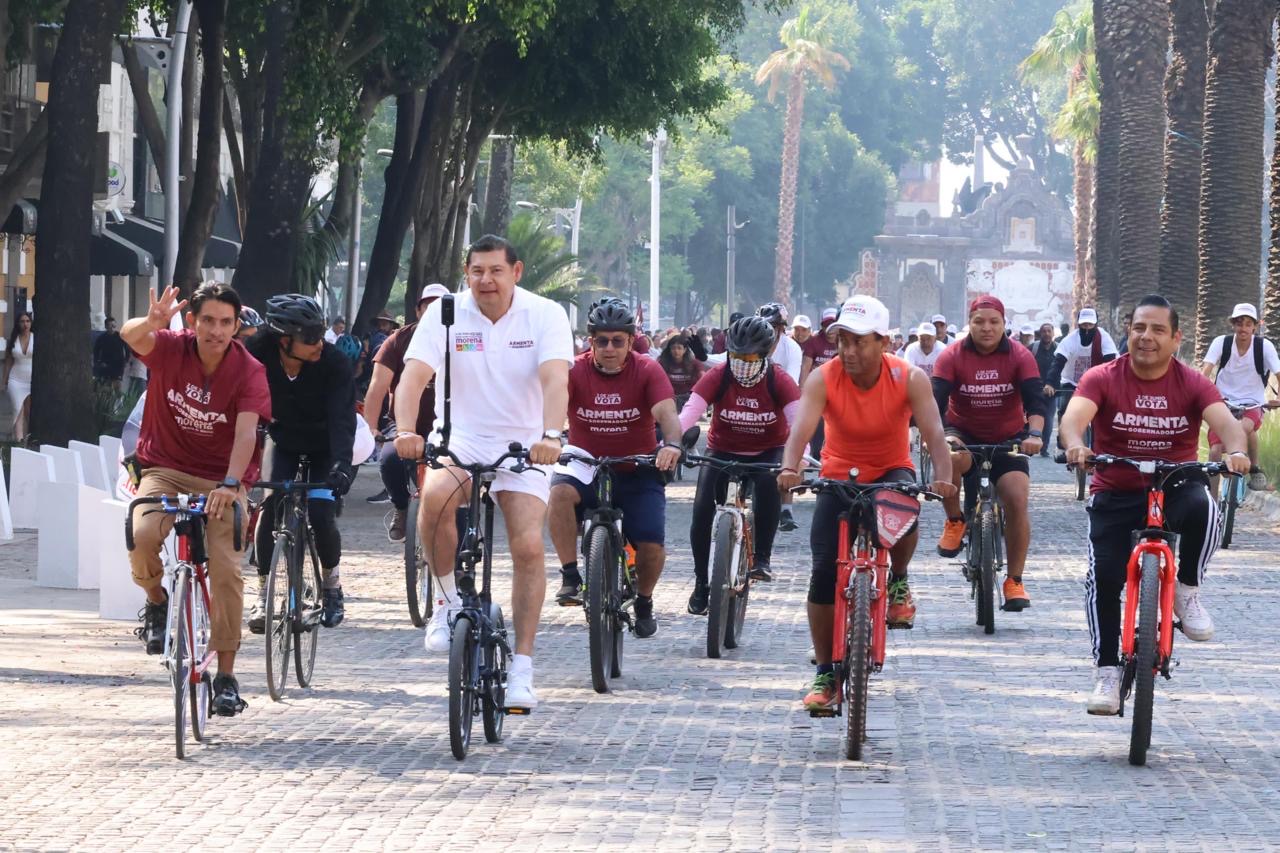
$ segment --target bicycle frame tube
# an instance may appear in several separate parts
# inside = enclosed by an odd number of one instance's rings
[[[192,685],[198,684],[204,673],[216,658],[217,652],[207,649],[202,659],[198,661],[194,660],[195,638],[195,596],[200,594],[205,614],[211,614],[205,567],[191,561],[192,552],[190,534],[176,536],[179,570],[183,564],[191,567],[191,583],[188,587],[186,599],[176,604],[184,609],[186,617],[185,622],[187,634],[186,647],[192,656],[192,665],[189,670],[188,679]]]
[[[1121,642],[1123,654],[1127,657],[1134,655],[1139,586],[1141,578],[1141,557],[1146,554],[1155,554],[1159,563],[1159,624],[1157,637],[1158,661],[1154,663],[1159,670],[1172,655],[1173,631],[1172,621],[1176,571],[1175,556],[1168,542],[1162,539],[1143,536],[1135,546],[1128,561]],[[1164,492],[1160,489],[1151,489],[1148,494],[1147,529],[1152,530],[1162,529],[1164,525]]]
[[[850,520],[848,512],[842,512],[838,518],[835,612],[834,613],[834,635],[832,649],[832,661],[844,661],[845,653],[845,627],[849,603],[852,593],[853,560],[850,527]]]

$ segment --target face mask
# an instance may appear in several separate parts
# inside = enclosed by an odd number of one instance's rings
[[[1086,346],[1090,346],[1097,331],[1096,327],[1087,330],[1081,329],[1080,332],[1080,339],[1082,344]]]
[[[757,384],[763,377],[769,362],[767,358],[754,361],[747,361],[729,356],[729,368],[733,377],[737,383],[745,387],[751,387]]]

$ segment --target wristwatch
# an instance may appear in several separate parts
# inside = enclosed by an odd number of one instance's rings
[[[1248,457],[1248,453],[1245,451],[1233,451],[1227,454],[1230,456],[1241,456]]]
[[[1039,438],[1043,438],[1043,432],[1037,429],[1033,429],[1028,431],[1028,437]]]
[[[548,429],[542,434],[542,438],[558,441],[563,447],[564,443],[564,438],[561,430],[553,429]]]
[[[222,487],[234,490],[238,490],[241,485],[240,479],[228,476],[220,482],[219,486]]]

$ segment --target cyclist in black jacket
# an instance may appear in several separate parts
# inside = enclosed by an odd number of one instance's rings
[[[314,490],[309,497],[309,514],[324,583],[322,625],[336,627],[344,618],[343,596],[338,566],[341,558],[341,541],[336,521],[336,500],[346,493],[354,479],[353,450],[355,427],[355,385],[350,360],[324,339],[325,321],[319,305],[311,296],[284,294],[268,299],[264,328],[248,343],[249,351],[265,365],[272,401],[273,420],[268,431],[275,445],[271,462],[271,480],[290,480],[298,474],[300,456],[306,455],[310,463],[310,480],[327,482],[329,489]],[[263,633],[265,617],[265,581],[271,562],[274,510],[279,497],[273,494],[266,499],[255,539],[260,584],[258,600],[250,612],[249,627],[253,633]]]

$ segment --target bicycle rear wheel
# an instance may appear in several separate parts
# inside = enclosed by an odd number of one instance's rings
[[[855,572],[852,578],[852,598],[846,611],[844,677],[845,699],[848,705],[846,740],[846,758],[850,760],[861,760],[863,743],[866,738],[866,710],[870,668],[870,604],[871,576],[870,572]]]
[[[191,665],[188,637],[188,599],[191,582],[191,569],[186,566],[178,566],[174,585],[171,633],[170,638],[172,657],[170,672],[175,718],[175,745],[177,758],[181,759],[185,757],[186,718],[189,700]]]
[[[917,448],[918,458],[920,486],[927,487],[932,480],[932,460],[927,447],[923,441],[923,439],[919,439]]]
[[[1158,618],[1159,580],[1159,558],[1153,554],[1143,554],[1140,563],[1139,605],[1135,657],[1133,720],[1129,756],[1130,765],[1144,766],[1151,740]]]
[[[995,565],[995,520],[992,512],[984,512],[980,518],[980,544],[979,567],[975,593],[978,623],[983,627],[985,634],[993,634],[995,629],[994,621],[996,576]]]
[[[201,587],[193,579],[190,585],[189,599],[191,603],[192,627],[191,635],[194,641],[191,649],[192,667],[198,666],[204,660],[208,647],[210,631],[209,617]],[[190,710],[193,736],[198,743],[205,740],[211,695],[211,677],[206,670],[190,689]]]
[[[617,577],[619,557],[615,552],[614,543],[608,529],[601,525],[592,525],[588,532],[586,594],[590,666],[593,689],[598,693],[606,693],[610,691],[609,679],[613,673],[615,648],[614,627],[616,616],[612,611],[614,590],[618,583]]]
[[[737,648],[740,643],[745,620],[751,585],[748,579],[749,566],[745,547],[740,549],[736,572],[732,580],[724,637],[724,648],[729,649]],[[744,541],[752,541],[748,536]]]
[[[290,604],[291,594],[287,564],[291,548],[287,535],[277,535],[272,550],[271,566],[267,580],[265,625],[266,669],[269,694],[274,701],[280,701],[285,692],[293,634],[290,622]]]
[[[1229,548],[1233,537],[1234,525],[1237,507],[1239,503],[1240,488],[1243,484],[1243,479],[1222,475],[1220,488],[1223,490],[1222,511],[1224,517],[1222,538],[1220,548]]]
[[[507,669],[507,655],[503,645],[506,635],[504,617],[500,606],[490,602],[488,613],[490,635],[484,646],[484,686],[482,700],[482,719],[486,742],[496,743],[501,741],[505,714],[505,688]]]
[[[706,648],[708,657],[718,659],[721,655],[722,645],[730,618],[731,598],[731,584],[735,573],[732,561],[734,547],[736,543],[733,515],[723,511],[717,518],[713,536],[709,583],[709,597]]]
[[[295,676],[299,686],[305,688],[311,685],[321,625],[320,621],[323,607],[322,576],[314,542],[308,530],[304,559],[297,575],[301,581],[298,593],[298,619],[294,621],[293,635]]]
[[[410,501],[407,516],[404,545],[404,559],[407,599],[411,620],[415,627],[423,628],[431,616],[433,608],[432,574],[428,569],[424,549],[418,540],[417,529],[417,521],[419,502],[416,498]]]
[[[457,617],[451,639],[448,676],[449,684],[449,725],[451,752],[459,762],[466,757],[470,742],[472,726],[475,709],[477,668],[476,647],[471,615],[464,613]]]

